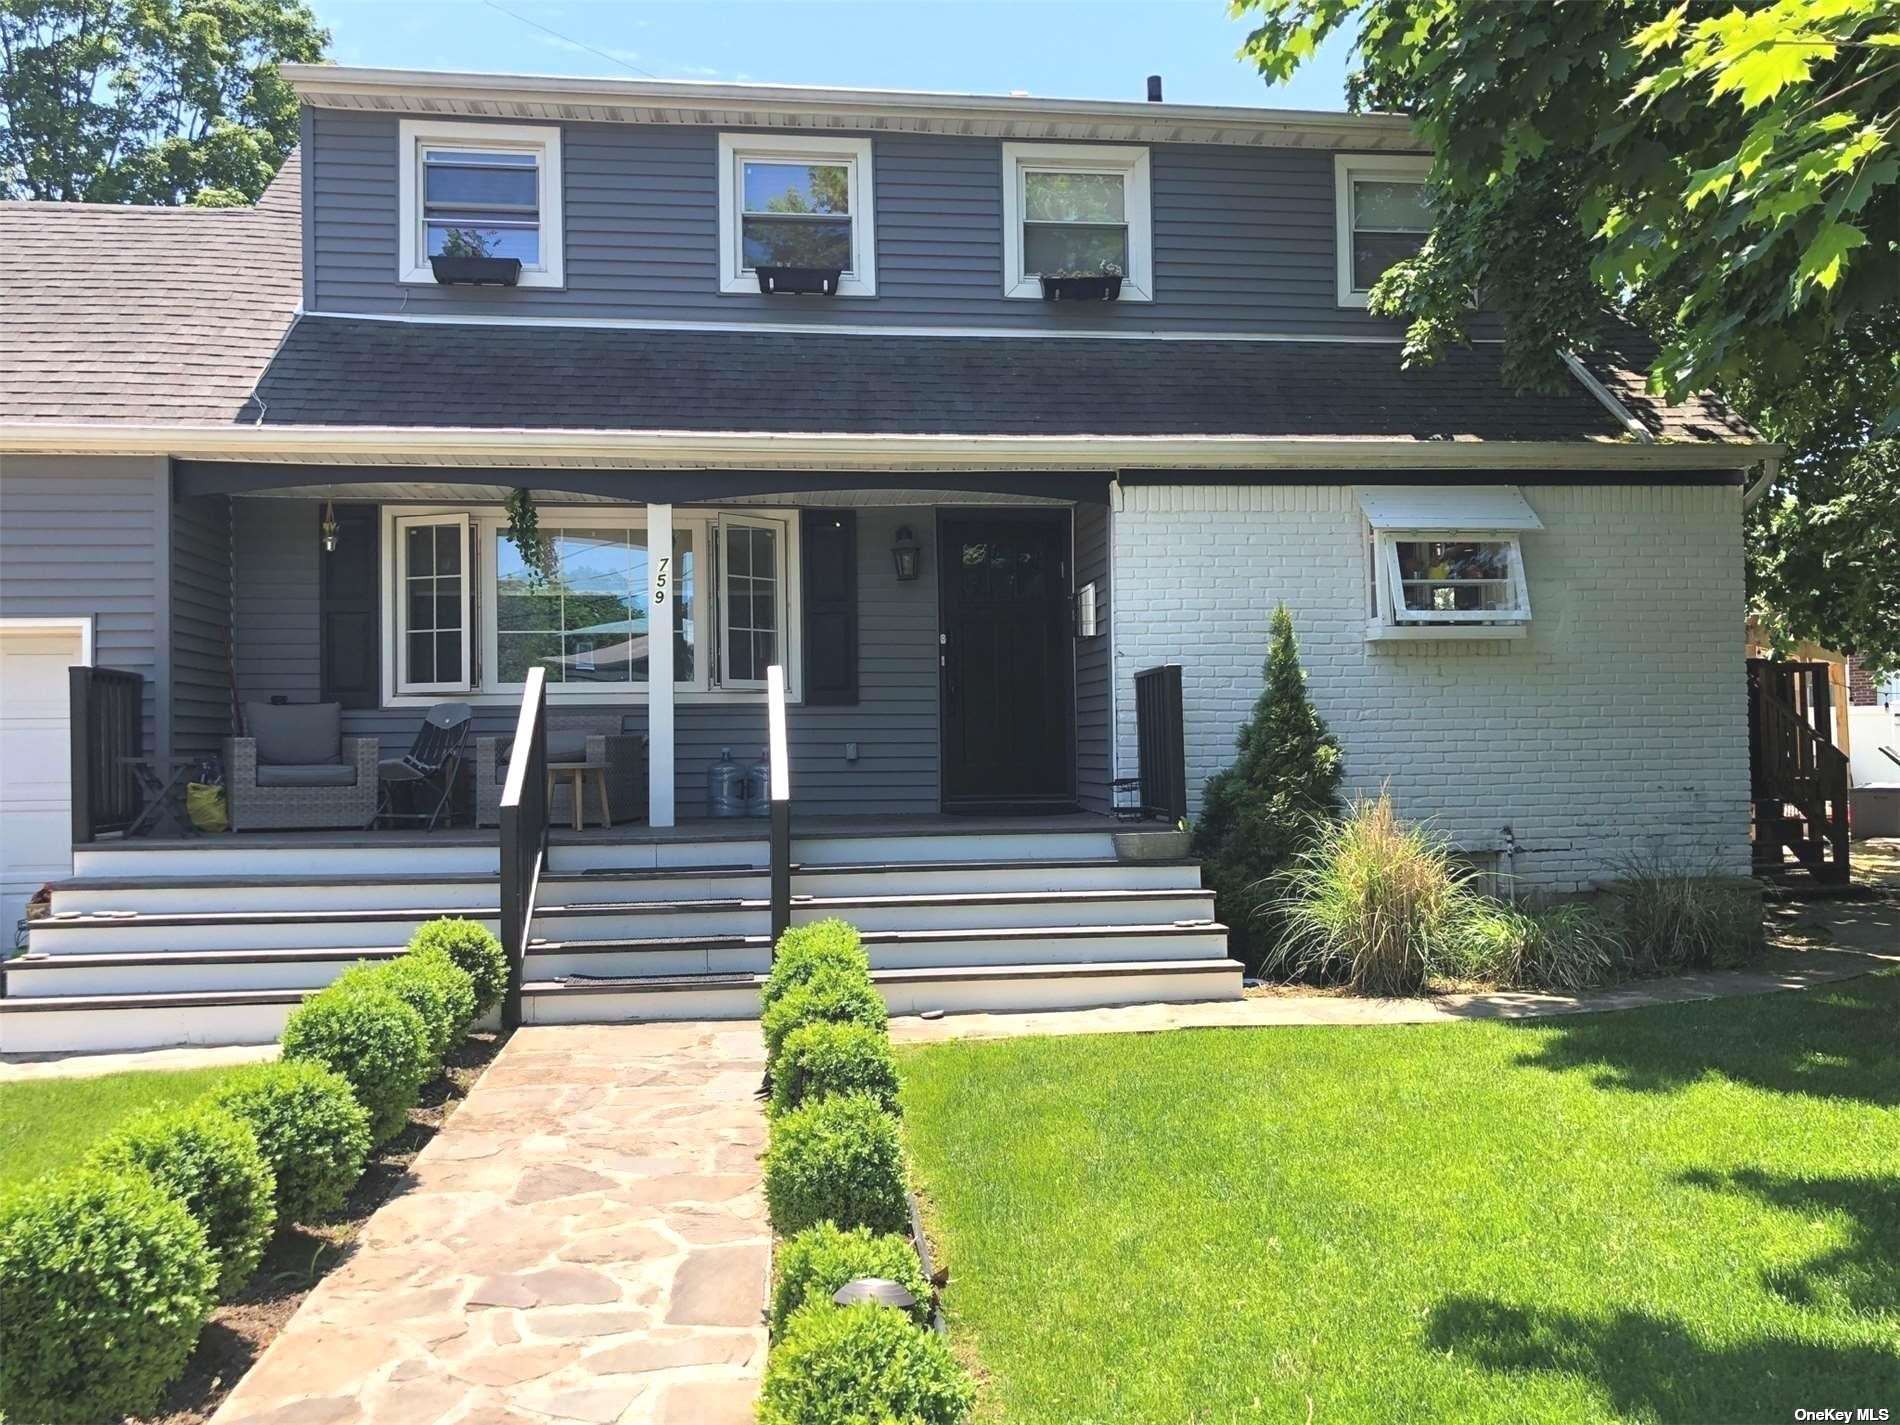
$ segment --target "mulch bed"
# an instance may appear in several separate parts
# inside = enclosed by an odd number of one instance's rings
[[[478,1031],[450,1053],[443,1074],[425,1086],[406,1130],[371,1157],[359,1182],[339,1213],[321,1224],[285,1226],[278,1231],[250,1282],[238,1297],[215,1308],[182,1377],[170,1388],[160,1414],[142,1419],[137,1425],[202,1425],[290,1319],[309,1292],[348,1256],[348,1249],[370,1216],[383,1204],[408,1189],[410,1165],[460,1103],[506,1041],[506,1032]]]

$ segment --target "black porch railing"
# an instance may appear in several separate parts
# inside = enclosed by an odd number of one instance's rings
[[[775,957],[777,943],[789,926],[791,870],[790,805],[785,683],[782,666],[772,665],[767,669],[770,821],[770,918],[772,953]]]
[[[75,844],[88,844],[103,834],[127,831],[134,823],[143,807],[134,767],[143,750],[143,676],[133,671],[75,665],[69,669],[72,839]]]
[[[500,933],[508,964],[508,985],[503,1007],[503,1025],[512,1029],[521,1025],[523,976],[538,883],[546,857],[548,842],[548,811],[545,668],[537,666],[529,670],[499,809],[500,889]]]
[[[1138,762],[1141,809],[1147,814],[1177,825],[1187,816],[1187,795],[1181,666],[1165,665],[1144,670],[1135,674]]]

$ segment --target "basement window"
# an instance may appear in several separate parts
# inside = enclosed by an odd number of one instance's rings
[[[1360,487],[1356,492],[1368,524],[1373,607],[1368,636],[1374,639],[1466,637],[1522,638],[1532,615],[1520,534],[1543,526],[1519,490],[1509,487]]]

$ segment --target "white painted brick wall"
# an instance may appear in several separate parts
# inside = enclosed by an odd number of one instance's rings
[[[1524,489],[1546,528],[1522,537],[1533,615],[1529,639],[1516,642],[1368,643],[1366,527],[1350,485],[1326,486],[1140,486],[1123,489],[1112,529],[1118,775],[1134,775],[1137,762],[1132,680],[1138,670],[1169,661],[1183,665],[1187,760],[1193,810],[1205,779],[1231,760],[1235,735],[1260,691],[1270,615],[1277,601],[1291,608],[1313,699],[1344,749],[1348,789],[1368,793],[1387,783],[1402,815],[1431,823],[1473,853],[1494,850],[1507,823],[1524,851],[1516,865],[1522,883],[1558,891],[1581,888],[1638,852],[1746,873],[1748,804],[1740,491],[1730,486],[1549,486]]]

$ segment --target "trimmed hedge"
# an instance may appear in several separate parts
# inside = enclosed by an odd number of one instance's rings
[[[416,1011],[381,985],[330,986],[307,1000],[289,1016],[280,1038],[285,1060],[316,1062],[346,1078],[358,1102],[369,1112],[372,1145],[380,1145],[400,1134],[432,1068],[427,1030]]]
[[[339,1209],[361,1175],[370,1149],[370,1115],[356,1100],[349,1081],[319,1063],[288,1061],[253,1066],[224,1079],[208,1093],[208,1101],[248,1124],[275,1176],[279,1220],[287,1222],[314,1222]]]
[[[866,1276],[896,1281],[918,1299],[912,1315],[920,1326],[930,1323],[931,1287],[925,1279],[917,1252],[907,1237],[894,1233],[874,1235],[863,1226],[846,1231],[829,1221],[821,1221],[781,1243],[774,1257],[774,1276],[769,1322],[773,1339],[780,1337],[793,1314],[807,1304],[826,1302],[847,1283]]]
[[[773,1120],[763,1170],[764,1186],[772,1227],[785,1238],[827,1219],[844,1228],[863,1226],[877,1232],[902,1231],[909,1225],[903,1150],[897,1120],[867,1096],[855,1095],[816,1099]]]
[[[155,1413],[165,1388],[180,1375],[214,1303],[217,1268],[202,1225],[178,1198],[145,1175],[81,1168],[43,1181],[0,1204],[0,1413],[22,1425],[95,1425],[98,1420]]]
[[[131,1118],[90,1153],[89,1165],[108,1172],[145,1172],[157,1186],[178,1198],[203,1228],[217,1270],[216,1289],[221,1300],[239,1291],[252,1275],[276,1224],[275,1179],[250,1127],[226,1111],[201,1101],[181,1108],[148,1111]]]
[[[771,1108],[775,1116],[825,1095],[862,1094],[873,1099],[884,1110],[897,1112],[900,1078],[886,1032],[860,1024],[822,1021],[803,1025],[789,1033],[783,1043],[773,1072]]]
[[[475,1017],[484,1016],[500,1004],[508,985],[508,966],[506,954],[498,938],[479,923],[455,917],[443,917],[420,926],[409,943],[409,951],[417,953],[439,951],[471,977],[475,998]]]
[[[431,1067],[439,1067],[445,1055],[460,1039],[474,1019],[475,996],[471,977],[438,948],[420,953],[410,953],[382,963],[360,962],[344,972],[332,984],[352,990],[365,987],[387,991],[414,1010],[423,1022]]]
[[[831,918],[809,924],[790,927],[781,936],[776,946],[770,972],[761,991],[761,1009],[769,1009],[790,990],[806,983],[822,968],[830,966],[862,971],[868,979],[870,964],[858,930],[845,921]]]
[[[818,967],[807,981],[788,990],[762,1013],[761,1022],[769,1071],[776,1075],[778,1060],[785,1039],[797,1029],[816,1022],[855,1023],[882,1034],[888,1028],[888,1012],[884,1001],[872,984],[867,971],[830,964]]]
[[[795,1314],[769,1360],[758,1409],[759,1425],[864,1425],[868,1422],[901,1421],[906,1425],[964,1425],[974,1405],[975,1387],[941,1338],[917,1327],[905,1314],[868,1302],[843,1308],[812,1305]]]

